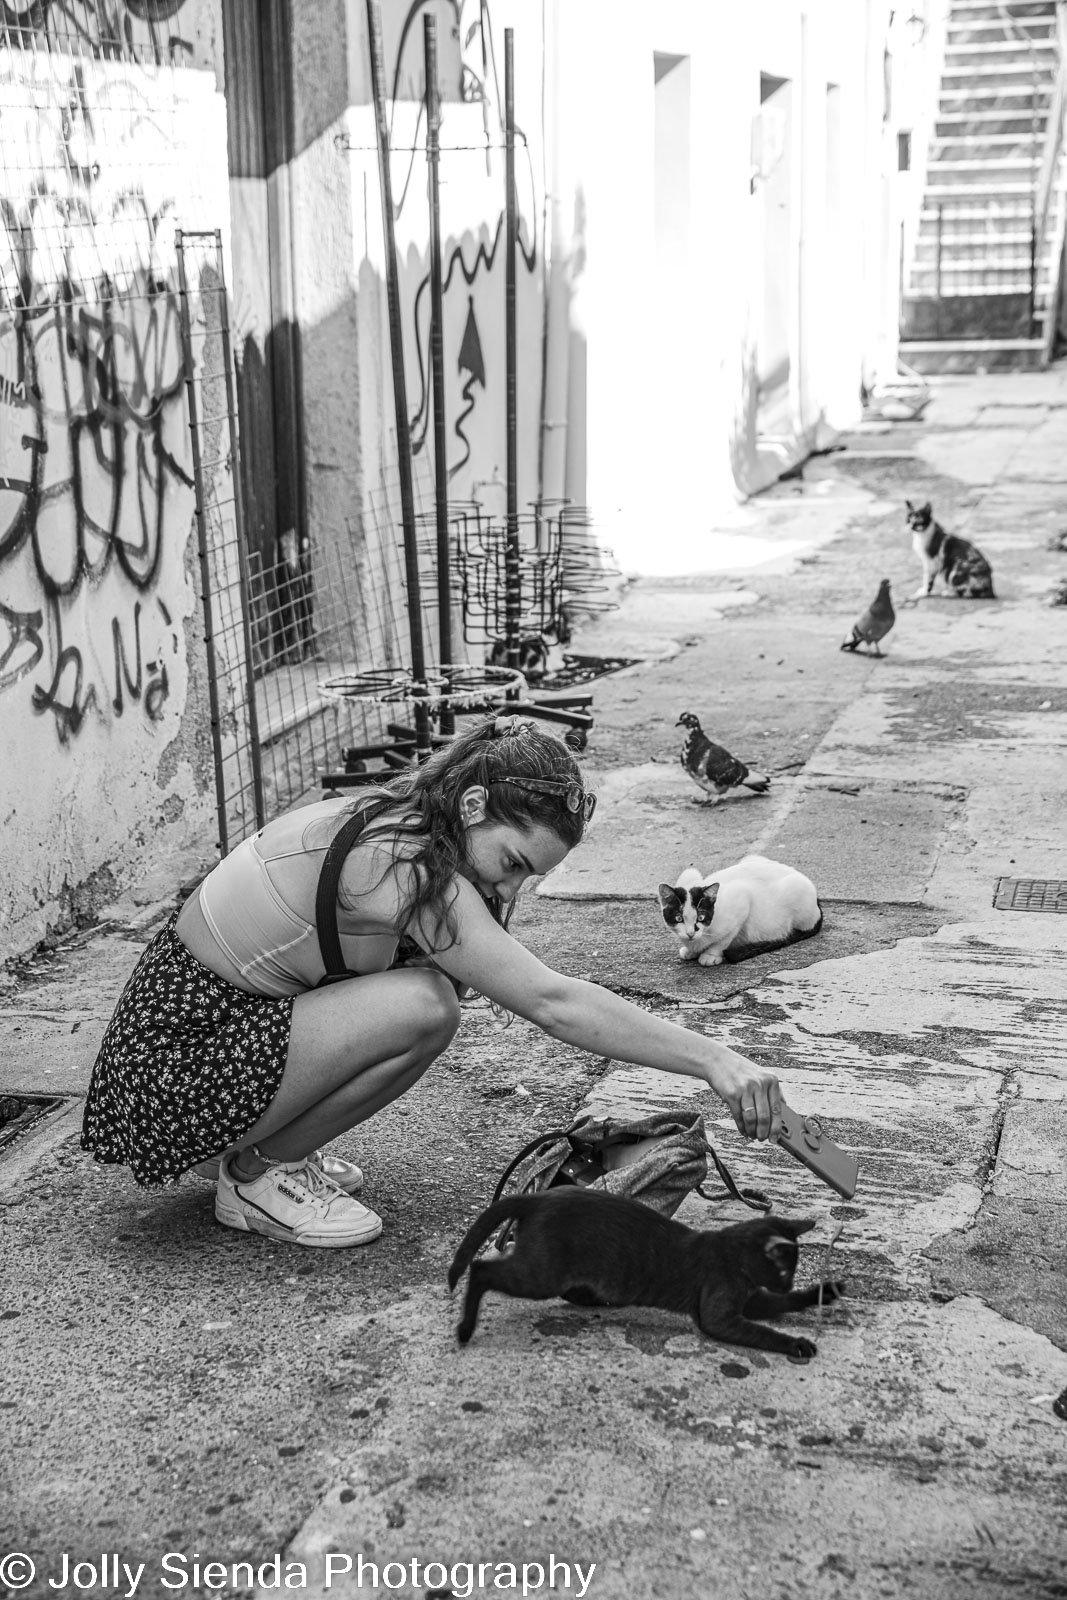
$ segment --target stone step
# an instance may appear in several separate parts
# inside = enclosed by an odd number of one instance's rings
[[[973,4],[955,4],[952,8],[948,24],[972,25],[984,21],[1005,26],[1004,11],[1008,13],[1012,22],[1021,23],[1054,19],[1055,6],[1046,0],[1037,0],[1033,5],[1015,4],[1002,7],[993,0],[974,0]]]
[[[913,272],[907,291],[909,298],[938,297],[945,301],[978,295],[983,299],[994,299],[998,296],[1016,296],[1023,299],[1030,294],[1030,278],[1017,276],[995,280],[984,275],[955,275],[951,277],[942,270],[941,285],[937,285],[937,275],[932,272]],[[1033,311],[1036,315],[1045,308],[1049,292],[1036,282],[1033,288]]]
[[[1033,221],[1032,208],[1028,199],[1025,206],[1014,212],[988,208],[978,210],[944,205],[939,215],[936,205],[923,209],[918,220],[918,239],[936,239],[939,229],[943,242],[948,243],[957,239],[980,238],[992,244],[1006,234],[1012,238],[1024,238],[1029,242]]]
[[[934,140],[975,138],[983,141],[1011,136],[1019,137],[1032,136],[1043,142],[1046,137],[1048,118],[1046,109],[1021,112],[998,110],[944,113],[937,116],[934,127]]]
[[[970,247],[959,249],[943,244],[941,252],[942,272],[957,275],[965,272],[1012,275],[1025,278],[1029,283],[1030,263],[1029,243],[993,255],[989,251]],[[938,256],[936,239],[919,242],[912,265],[912,272],[935,272]],[[1046,251],[1037,257],[1035,264],[1039,282],[1049,281],[1050,253]]]
[[[939,170],[945,173],[956,172],[964,173],[975,170],[984,170],[997,175],[1003,174],[1007,175],[1015,169],[1028,168],[1032,165],[1040,163],[1040,156],[1035,152],[1029,151],[1023,155],[1014,154],[990,156],[987,160],[969,156],[964,158],[942,159],[936,158]]]
[[[1009,33],[1008,26],[1002,22],[990,20],[974,22],[949,22],[946,37],[946,47],[953,50],[963,45],[979,44],[1006,37],[1015,37],[1021,44],[1027,39],[1039,41],[1055,40],[1055,19],[1032,18],[1023,20],[1017,24],[1022,31],[1022,37],[1013,30]]]
[[[989,251],[1002,252],[1014,259],[1023,257],[1029,262],[1031,235],[1029,230],[1000,233],[992,230],[985,232],[942,234],[943,255],[949,251],[955,259],[968,259],[971,251],[975,259],[990,259]],[[936,219],[932,219],[929,230],[921,230],[916,242],[916,257],[925,259],[936,254],[937,244]],[[998,254],[995,259],[1000,260],[1005,258]]]
[[[1003,90],[994,86],[983,90],[970,89],[941,91],[937,112],[939,117],[972,113],[992,115],[998,113],[1016,116],[1038,114],[1047,115],[1051,106],[1051,94],[1043,92],[1034,95],[1030,89]]]
[[[1024,280],[1024,287],[1028,289],[1030,276],[1030,248],[1018,248],[1010,253],[994,255],[979,251],[959,253],[943,246],[941,253],[941,271],[943,281],[955,281],[966,275],[973,277],[980,273],[992,283],[1009,280]],[[925,274],[932,279],[936,277],[938,256],[936,241],[930,240],[927,248],[918,249],[910,269],[911,275]],[[1052,279],[1050,252],[1045,252],[1035,260],[1036,281],[1040,285],[1047,285]]]
[[[943,293],[970,293],[987,292],[976,283],[964,282],[980,274],[988,280],[990,293],[1029,293],[1030,286],[1028,254],[1015,265],[980,261],[954,261],[951,257],[943,256],[941,271]],[[933,293],[936,287],[937,268],[933,261],[912,267],[912,277],[923,277],[928,292]],[[1040,290],[1048,286],[1047,274],[1043,281],[1039,274],[1035,287]]]
[[[900,359],[914,371],[927,375],[1017,370],[1037,370],[1045,364],[1045,342],[1043,338],[1009,340],[901,340],[899,346]]]
[[[1019,62],[1005,61],[996,63],[983,61],[944,65],[942,72],[942,89],[957,88],[971,82],[976,84],[993,80],[1005,86],[1022,87],[1032,81],[1038,89],[1052,86],[1056,63],[1055,56],[1034,65],[1029,60]]]
[[[1044,153],[1044,138],[1028,134],[983,134],[977,135],[934,138],[930,144],[929,163],[948,163],[997,163],[1011,156],[1023,163],[1040,162]]]
[[[930,162],[927,171],[927,193],[944,192],[960,193],[976,189],[994,189],[1003,191],[1005,195],[1030,192],[1040,171],[1040,161],[1030,163],[1014,162],[1002,164],[995,161],[966,163],[962,162]]]
[[[934,206],[941,200],[947,205],[959,201],[981,198],[993,201],[1001,200],[1006,202],[1024,199],[1029,202],[1035,188],[1031,181],[999,181],[984,183],[979,180],[981,175],[975,175],[975,181],[969,184],[930,181],[926,186],[924,200]]]
[[[981,41],[950,40],[946,42],[944,62],[958,64],[981,62],[1014,64],[1018,61],[1035,61],[1043,65],[1053,65],[1057,54],[1057,41],[1053,34],[1042,37],[990,37]]]
[[[996,224],[1014,222],[1024,217],[1029,221],[1032,207],[1033,188],[1029,183],[1010,193],[1000,184],[992,184],[983,192],[973,185],[963,189],[940,186],[933,195],[928,188],[924,193],[921,216],[941,214],[946,224],[968,223],[980,218]]]
[[[951,0],[950,15],[952,20],[985,17],[1002,20],[1007,13],[1013,21],[1029,18],[1054,16],[1056,0],[1008,0],[1002,4],[995,0]]]
[[[1006,298],[1027,300],[1030,294],[1029,273],[1017,274],[1001,280],[993,279],[976,270],[969,274],[950,274],[943,270],[940,281],[933,270],[925,269],[912,272],[909,276],[905,292],[907,297],[939,297],[944,300],[979,297],[989,301]],[[1034,298],[1035,312],[1043,310],[1050,297],[1050,285],[1039,281],[1034,284]]]

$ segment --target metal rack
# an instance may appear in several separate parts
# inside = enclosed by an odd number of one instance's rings
[[[399,508],[407,589],[410,673],[381,675],[378,670],[337,674],[319,681],[324,696],[370,704],[404,704],[410,721],[388,723],[389,740],[352,746],[344,751],[344,771],[323,773],[323,784],[334,787],[371,782],[426,756],[454,733],[456,716],[503,710],[563,725],[573,746],[583,748],[592,720],[589,691],[543,697],[532,690],[521,668],[524,639],[562,642],[566,628],[565,594],[579,595],[585,610],[608,604],[605,567],[585,512],[564,503],[519,513],[517,491],[516,203],[513,30],[505,30],[507,510],[503,523],[488,518],[479,508],[447,504],[442,328],[436,18],[424,16],[430,225],[431,353],[435,482],[431,540],[429,514],[416,509],[393,217],[388,119],[385,106],[380,5],[367,0],[385,251],[398,463]],[[429,556],[436,570],[437,665],[432,673],[426,644],[422,577]],[[452,620],[457,596],[462,613],[465,643],[482,647],[484,666],[453,661]]]

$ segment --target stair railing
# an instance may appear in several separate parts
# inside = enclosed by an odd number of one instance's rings
[[[1057,166],[1067,93],[1064,59],[1067,36],[1062,0],[1056,0],[1056,71],[1052,97],[1048,108],[1042,161],[1031,177],[1029,290],[1028,295],[1028,336],[1033,338],[1035,334],[1038,262],[1045,247],[1049,205]],[[1031,67],[1031,136],[1033,146],[1037,145],[1040,117],[1037,104],[1040,89],[1039,62],[1032,37],[1008,10],[1004,0],[996,0],[1006,35],[1012,36],[1026,47]],[[1048,334],[1049,307],[1046,314],[1045,334]]]
[[[1041,167],[1041,243],[1048,241],[1049,278],[1048,301],[1045,312],[1045,365],[1051,362],[1056,336],[1056,324],[1064,263],[1064,233],[1067,217],[1062,196],[1057,190],[1062,136],[1067,115],[1067,2],[1056,0],[1056,89],[1053,94],[1053,106],[1049,107],[1049,119],[1045,145],[1045,161]],[[1055,195],[1058,199],[1050,227],[1047,218]]]
[[[1037,248],[1048,253],[1050,265],[1049,292],[1043,331],[1046,364],[1051,357],[1054,342],[1058,292],[1061,273],[1065,218],[1063,203],[1057,205],[1050,237],[1049,213],[1058,174],[1064,125],[1067,114],[1067,7],[1062,0],[1056,0],[1057,67],[1054,90],[1049,110],[1044,153],[1035,208],[1037,227]]]

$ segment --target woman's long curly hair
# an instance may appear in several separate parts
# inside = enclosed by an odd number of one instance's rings
[[[415,890],[400,933],[429,911],[436,949],[452,944],[457,933],[452,909],[456,873],[467,863],[467,827],[459,809],[462,795],[473,786],[486,789],[486,820],[524,830],[539,824],[551,830],[570,849],[580,841],[586,824],[581,810],[569,811],[564,790],[572,785],[584,791],[581,771],[570,749],[532,722],[504,722],[490,717],[437,750],[429,759],[347,806],[336,821],[338,828],[354,810],[363,810],[367,821],[359,842],[385,837],[411,836],[416,848],[405,856],[414,870]],[[499,780],[522,777],[560,783],[560,792],[537,791]],[[506,926],[511,911],[494,897],[486,902],[496,920]]]

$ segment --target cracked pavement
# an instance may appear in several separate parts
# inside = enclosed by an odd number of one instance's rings
[[[557,1565],[555,1594],[576,1593],[579,1562],[594,1600],[834,1596],[1053,1600],[1067,1596],[1065,1429],[1051,1402],[1067,1385],[1067,992],[1063,917],[992,908],[998,877],[1067,878],[1063,798],[1067,736],[1067,610],[1044,603],[1067,561],[1050,543],[1067,528],[1067,373],[939,381],[923,422],[860,432],[739,512],[698,574],[639,579],[574,641],[581,652],[641,656],[641,664],[597,684],[586,765],[601,802],[588,839],[561,868],[523,894],[513,930],[543,957],[774,1065],[795,1108],[818,1113],[860,1160],[860,1187],[847,1205],[779,1149],[744,1145],[712,1095],[698,1097],[717,1147],[739,1180],[764,1189],[782,1212],[816,1216],[798,1275],[845,1278],[847,1299],[789,1320],[820,1347],[808,1366],[708,1341],[670,1314],[488,1299],[471,1346],[459,1351],[444,1276],[456,1242],[519,1145],[578,1112],[693,1104],[693,1082],[585,1056],[474,1003],[450,1052],[410,1095],[337,1146],[363,1164],[386,1234],[367,1251],[302,1252],[215,1226],[209,1185],[191,1177],[171,1193],[142,1192],[119,1170],[96,1167],[77,1149],[77,1104],[115,994],[190,863],[114,907],[99,928],[10,968],[0,998],[9,1030],[0,1090],[50,1091],[72,1102],[0,1158],[0,1220],[8,1259],[0,1330],[8,1373],[0,1524],[38,1563],[42,1596],[61,1552],[121,1551],[148,1566],[139,1593],[167,1594],[158,1565],[165,1550],[256,1565],[279,1555],[304,1593],[430,1595],[428,1584],[384,1580],[386,1562],[487,1563],[486,1592],[509,1592],[503,1564]],[[688,865],[723,866],[751,849],[788,861],[815,879],[826,914],[822,933],[787,950],[716,970],[682,965],[659,917],[655,886]],[[998,602],[908,601],[919,579],[902,512],[905,494],[978,542],[994,565]],[[715,739],[774,777],[770,793],[707,807],[677,762],[680,710],[695,709]],[[898,620],[880,659],[837,649],[882,576],[891,577]],[[740,1206],[687,1199],[680,1217],[702,1227],[743,1216]],[[356,1556],[378,1564],[381,1583],[357,1582]]]

